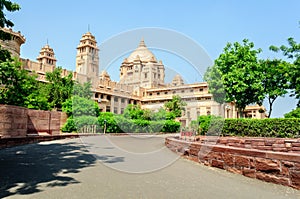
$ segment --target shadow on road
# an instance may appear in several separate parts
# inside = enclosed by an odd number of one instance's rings
[[[52,143],[47,143],[33,144],[11,148],[0,150],[0,198],[1,198],[16,194],[30,194],[43,191],[49,187],[66,186],[72,184],[81,183],[72,177],[67,175],[71,173],[79,173],[81,168],[95,166],[96,158],[90,154],[82,144],[74,141],[68,141],[65,143],[60,142]]]

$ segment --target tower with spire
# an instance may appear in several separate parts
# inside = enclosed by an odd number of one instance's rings
[[[93,87],[97,87],[96,86],[98,82],[99,74],[99,50],[97,46],[97,42],[94,36],[89,32],[88,32],[84,34],[83,35],[78,46],[77,45],[76,66],[77,80],[82,83],[89,81],[91,82]]]
[[[43,70],[42,68],[51,66],[49,67],[55,68],[57,59],[56,61],[54,50],[49,46],[48,41],[47,44],[43,47],[42,48],[40,52],[38,58],[37,56],[37,60],[40,64],[41,70]]]
[[[161,61],[157,61],[155,56],[147,47],[143,38],[139,44],[137,48],[132,52],[128,58],[125,58],[120,68],[120,83],[130,85],[134,87],[138,87],[151,88],[158,87],[164,84],[165,70],[164,66]]]

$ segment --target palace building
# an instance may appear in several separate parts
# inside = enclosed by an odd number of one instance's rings
[[[136,48],[120,65],[120,82],[111,81],[109,74],[105,71],[99,71],[99,50],[96,39],[90,32],[86,32],[81,38],[77,47],[76,64],[75,72],[63,69],[62,74],[63,77],[73,72],[73,78],[81,83],[89,81],[92,83],[93,98],[98,104],[102,112],[112,112],[121,115],[128,104],[138,104],[143,108],[156,111],[166,102],[172,99],[173,95],[179,95],[187,104],[180,120],[185,127],[188,127],[192,120],[196,120],[199,115],[218,115],[227,118],[235,118],[239,117],[234,103],[220,104],[214,101],[213,97],[208,90],[209,86],[206,82],[202,82],[189,84],[185,84],[181,76],[176,74],[171,83],[165,83],[165,67],[161,60],[158,61],[154,54],[148,49],[143,38],[139,43]],[[47,43],[40,51],[36,61],[20,58],[23,68],[29,71],[38,73],[38,81],[46,81],[45,76],[46,72],[51,72],[55,69],[57,60],[56,60],[54,51]],[[13,56],[20,57],[20,46],[25,42],[25,38],[20,33],[16,33],[9,29],[3,29],[4,31],[9,32],[13,35],[13,39],[9,41],[0,41],[0,45],[12,52]],[[266,111],[263,106],[254,105],[252,106],[247,106],[245,112],[245,117],[258,118],[265,118],[265,114],[261,110]]]

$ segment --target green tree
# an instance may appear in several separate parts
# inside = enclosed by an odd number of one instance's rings
[[[167,102],[164,104],[164,108],[169,112],[173,113],[175,116],[176,117],[181,117],[182,113],[182,111],[186,105],[186,103],[182,100],[180,96],[176,95],[175,94],[172,98],[172,100]]]
[[[62,104],[68,99],[72,96],[73,88],[74,83],[72,79],[72,73],[71,73],[67,76],[63,77],[61,76],[62,68],[60,67],[56,67],[53,72],[47,72],[46,75],[46,80],[50,82],[47,84],[48,92],[48,100],[50,104],[52,109],[58,109],[62,108]]]
[[[300,107],[297,107],[297,108],[293,110],[288,113],[284,114],[284,117],[287,118],[300,118]]]
[[[268,117],[270,117],[272,113],[273,105],[273,104],[278,97],[282,97],[283,96],[288,92],[287,90],[289,86],[288,84],[289,72],[288,74],[290,64],[287,62],[281,60],[275,59],[273,60],[262,60],[260,61],[260,65],[262,77],[262,84],[264,89],[264,93],[268,101],[269,105],[269,112]]]
[[[30,76],[26,70],[22,70],[21,68],[21,64],[19,61],[15,60],[14,61],[10,61],[0,62],[0,83],[1,87],[0,94],[0,104],[6,104],[26,107],[27,105],[27,97],[32,94],[36,90],[37,82],[35,78],[35,76]]]
[[[20,7],[19,5],[8,0],[0,0],[0,26],[1,28],[8,27],[8,28],[14,26],[13,22],[7,19],[5,14],[4,11],[12,12],[17,11],[21,8]],[[3,61],[10,60],[10,55],[9,51],[5,50],[0,47],[0,61]],[[3,40],[11,40],[11,36],[10,34],[5,32],[1,29],[0,30],[0,39]]]
[[[91,98],[93,94],[91,90],[92,87],[91,82],[85,82],[84,84],[80,84],[77,80],[75,83],[74,81],[73,91],[73,95],[75,95],[85,98],[89,99]]]
[[[212,67],[208,67],[208,68],[204,76],[204,80],[208,83],[209,87],[209,91],[213,96],[214,100],[219,103],[222,104],[226,101],[226,96],[224,87],[222,79],[222,74],[220,70],[217,65],[213,65]]]
[[[28,96],[26,98],[25,104],[27,108],[32,109],[45,110],[49,110],[51,109],[50,104],[48,101],[48,97],[47,94],[48,92],[46,86],[44,82],[38,82],[36,79],[35,84],[35,90]]]
[[[289,73],[290,89],[292,89],[292,93],[291,96],[295,96],[297,100],[298,98],[299,100],[297,106],[298,107],[300,107],[300,43],[298,43],[293,39],[295,38],[288,38],[288,46],[283,45],[279,47],[274,46],[270,46],[270,50],[277,52],[281,51],[285,57],[286,56],[289,59],[294,60],[292,61],[293,65],[289,68]]]
[[[144,115],[144,111],[145,110],[141,109],[140,105],[136,105],[130,104],[125,108],[123,116],[128,119],[141,119],[145,118]]]
[[[254,49],[254,44],[246,39],[244,39],[242,44],[236,42],[232,44],[228,43],[224,49],[223,53],[215,60],[215,64],[220,73],[226,96],[225,99],[226,102],[230,102],[234,101],[240,113],[240,116],[243,117],[243,112],[246,106],[253,103],[257,103],[261,104],[264,97],[263,92],[263,88],[261,82],[261,75],[259,69],[259,65],[257,55],[262,51],[259,49]]]

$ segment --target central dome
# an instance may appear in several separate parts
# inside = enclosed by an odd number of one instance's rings
[[[146,62],[153,61],[157,62],[157,61],[154,55],[146,46],[143,39],[142,39],[139,44],[138,48],[130,54],[130,55],[127,59],[128,62],[132,62],[137,59],[139,58],[142,62]]]

